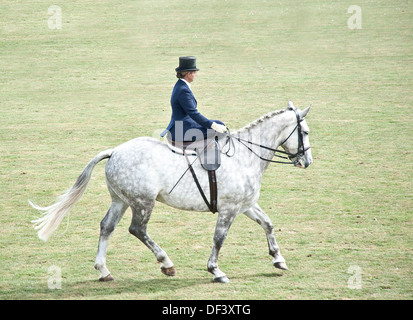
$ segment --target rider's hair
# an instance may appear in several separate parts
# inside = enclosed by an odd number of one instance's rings
[[[185,77],[186,76],[188,72],[192,72],[190,71],[180,71],[182,72],[177,72],[176,77],[180,79]]]

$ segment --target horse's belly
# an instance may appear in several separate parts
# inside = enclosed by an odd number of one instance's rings
[[[185,194],[181,194],[178,196],[173,196],[160,192],[157,197],[156,200],[172,207],[180,210],[206,212],[210,210],[208,208],[199,193],[199,199],[194,199],[194,196],[185,196]]]

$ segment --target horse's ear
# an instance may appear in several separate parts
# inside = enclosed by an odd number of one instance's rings
[[[288,101],[288,105],[287,109],[291,110],[295,110],[295,108],[292,101]]]
[[[305,109],[299,112],[300,118],[303,119],[308,113],[311,107],[311,105],[309,106]]]

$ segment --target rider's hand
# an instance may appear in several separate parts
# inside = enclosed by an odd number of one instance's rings
[[[211,128],[219,133],[226,133],[227,131],[227,130],[226,126],[219,124],[215,122],[213,122],[213,125],[212,123]]]

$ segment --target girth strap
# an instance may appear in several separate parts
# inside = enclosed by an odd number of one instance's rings
[[[192,175],[196,185],[203,199],[209,210],[213,213],[217,212],[217,190],[216,177],[215,170],[208,170],[208,174],[210,187],[210,202],[209,202],[204,193],[195,172],[190,162],[186,153],[185,149],[183,149],[183,153],[188,164],[189,169]]]

